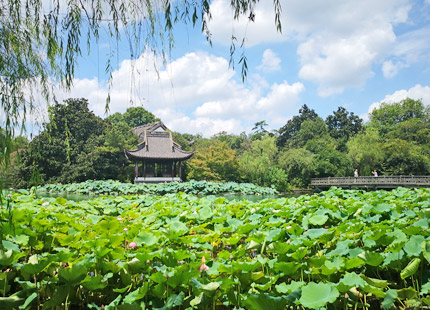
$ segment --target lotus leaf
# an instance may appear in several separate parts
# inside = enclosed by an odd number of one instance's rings
[[[311,282],[306,285],[302,287],[302,292],[299,302],[305,307],[312,309],[318,309],[324,306],[328,303],[331,303],[335,301],[339,295],[339,291],[330,283],[317,283]]]
[[[422,245],[425,240],[424,236],[420,235],[413,235],[405,245],[403,248],[403,249],[407,254],[409,257],[412,256],[419,256],[421,253],[423,249],[423,247]]]
[[[406,267],[400,272],[401,279],[405,279],[415,274],[416,273],[421,262],[421,259],[417,258],[414,258],[414,259],[410,261]]]
[[[263,310],[271,309],[274,310],[283,310],[288,303],[287,299],[282,297],[278,297],[270,296],[270,295],[266,293],[262,293],[258,295],[250,294],[246,295],[246,299],[243,300],[244,305],[248,307],[250,308],[248,309]]]

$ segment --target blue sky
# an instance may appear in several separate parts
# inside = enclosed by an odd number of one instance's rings
[[[209,46],[198,25],[197,30],[189,26],[178,26],[175,32],[175,48],[171,51],[167,64],[146,51],[131,61],[127,40],[116,42],[103,40],[93,45],[89,56],[85,55],[80,60],[73,88],[70,93],[59,93],[59,98],[82,97],[89,99],[91,109],[100,116],[104,116],[104,106],[107,93],[105,70],[105,59],[110,49],[119,50],[119,56],[114,58],[114,69],[110,108],[111,113],[124,111],[131,106],[142,106],[163,120],[170,129],[184,133],[200,133],[208,137],[221,131],[238,134],[244,131],[250,133],[254,123],[264,120],[268,123],[268,129],[278,129],[294,116],[302,105],[306,104],[324,118],[341,106],[366,119],[368,112],[383,101],[396,102],[408,97],[422,99],[425,105],[430,105],[430,0],[288,0],[282,1],[282,34],[277,33],[275,26],[272,0],[264,0],[257,4],[255,22],[251,23],[245,18],[234,22],[228,0],[213,0],[211,6],[213,18],[208,25],[212,33],[213,47]],[[248,62],[248,77],[244,84],[241,80],[240,65],[229,67],[229,49],[232,32],[238,38],[239,44],[245,36],[245,51]],[[240,58],[241,50],[238,45],[236,59]]]

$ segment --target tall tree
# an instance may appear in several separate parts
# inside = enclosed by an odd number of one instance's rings
[[[333,112],[333,115],[329,115],[326,119],[326,123],[328,128],[329,134],[337,141],[339,150],[344,151],[346,150],[346,144],[350,137],[355,135],[359,133],[363,128],[362,124],[363,120],[352,112],[348,112],[344,107],[338,107],[338,110]]]
[[[194,157],[188,162],[187,171],[187,179],[221,181],[237,181],[238,179],[237,170],[238,166],[235,152],[228,146],[226,142],[221,142],[214,139],[208,140],[200,140],[198,145],[196,145]]]
[[[289,143],[289,142],[300,130],[302,123],[306,120],[314,120],[319,116],[313,109],[309,109],[309,107],[305,104],[300,108],[298,116],[295,116],[290,120],[282,127],[278,131],[279,137],[278,135],[277,143],[278,147],[282,147]]]
[[[425,108],[421,100],[415,100],[408,98],[407,99],[394,103],[382,103],[380,107],[374,110],[370,114],[370,121],[369,125],[377,128],[383,137],[390,131],[398,124],[413,118],[422,120],[426,122],[430,121],[430,114],[429,110]]]
[[[250,149],[243,152],[239,159],[239,168],[240,174],[243,180],[263,186],[270,186],[274,185],[278,190],[285,190],[287,186],[287,177],[284,171],[277,166],[278,149],[276,145],[276,138],[266,134],[261,140],[253,140]]]
[[[382,173],[382,164],[384,160],[384,153],[382,147],[383,143],[378,130],[373,127],[368,127],[366,130],[351,138],[347,143],[348,155],[351,159],[353,164],[351,171],[356,168],[359,169],[359,173],[364,176],[371,175],[371,171],[376,170]]]

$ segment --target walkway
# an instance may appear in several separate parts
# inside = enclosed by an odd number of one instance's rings
[[[399,187],[430,187],[430,176],[388,176],[372,177],[360,177],[356,178],[352,177],[339,177],[317,178],[311,179],[311,186],[314,188],[318,188],[322,189],[327,188],[333,186],[345,188],[382,188],[387,189]]]

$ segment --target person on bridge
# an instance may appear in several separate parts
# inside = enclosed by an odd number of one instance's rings
[[[378,177],[378,174],[376,170],[375,170],[372,172],[374,177]]]
[[[358,173],[358,169],[355,169],[354,173],[354,177],[357,178],[359,176]]]

